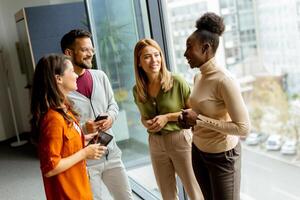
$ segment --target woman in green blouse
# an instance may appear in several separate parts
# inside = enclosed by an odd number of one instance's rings
[[[190,199],[193,200],[198,200],[203,198],[199,185],[198,185],[193,172],[191,160],[191,142],[192,138],[190,130],[183,129],[178,125],[177,120],[181,110],[182,109],[188,108],[188,100],[190,93],[190,89],[187,83],[181,77],[171,74],[167,69],[162,51],[157,42],[151,39],[142,39],[136,44],[134,52],[134,61],[136,84],[133,89],[134,98],[141,114],[141,120],[149,134],[149,148],[155,177],[163,198],[169,200],[178,199],[175,174],[179,176]]]

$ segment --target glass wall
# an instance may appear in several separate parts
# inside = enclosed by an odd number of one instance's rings
[[[157,187],[152,169],[148,151],[148,134],[140,121],[140,115],[133,99],[132,89],[135,84],[133,57],[134,47],[137,41],[142,38],[150,37],[150,32],[149,21],[147,12],[146,1],[142,0],[88,0],[86,3],[88,10],[92,33],[93,33],[96,52],[97,67],[107,74],[113,88],[115,98],[118,104],[120,109],[118,117],[112,128],[118,145],[122,151],[122,159],[124,162],[133,188],[135,192],[145,199],[156,199],[161,197]]]
[[[124,162],[129,165],[131,161],[137,162],[135,161],[139,159],[144,159],[148,157],[147,150],[147,134],[144,128],[141,126],[139,113],[133,101],[132,88],[135,84],[133,60],[133,51],[135,43],[142,37],[149,34],[149,32],[144,32],[150,29],[145,27],[146,25],[141,19],[139,24],[137,23],[136,16],[137,14],[135,8],[142,6],[139,4],[134,4],[132,0],[126,0],[122,1],[114,0],[94,0],[88,1],[90,4],[90,11],[92,30],[94,37],[95,47],[97,51],[97,66],[106,73],[114,91],[115,98],[119,106],[120,111],[118,119],[113,127],[118,145],[122,148]],[[141,8],[138,12],[142,12]],[[142,27],[138,27],[138,25],[142,25]]]
[[[228,68],[237,78],[240,82],[243,96],[249,110],[252,126],[251,132],[247,138],[242,138],[242,186],[241,195],[242,199],[250,199],[263,200],[267,199],[278,200],[289,200],[300,199],[300,154],[299,150],[300,120],[300,58],[297,54],[300,50],[300,23],[299,0],[280,1],[264,0],[218,0],[214,1],[208,0],[167,0],[168,19],[166,23],[169,27],[173,43],[176,67],[181,74],[189,80],[192,74],[183,55],[185,48],[185,40],[195,29],[195,22],[204,12],[211,11],[223,16],[226,25],[226,29],[221,41],[217,54],[218,58],[218,63]],[[202,8],[195,11],[195,7]],[[194,16],[190,18],[186,16]]]
[[[166,9],[160,11],[168,13],[163,23],[168,30],[165,37],[173,43],[168,45],[167,51],[174,66],[169,66],[177,73],[182,74],[192,86],[194,74],[198,71],[190,70],[183,55],[185,50],[185,40],[195,29],[195,22],[204,12],[211,11],[223,16],[226,24],[226,30],[222,38],[216,55],[218,63],[228,68],[240,82],[241,90],[250,114],[252,129],[250,135],[246,138],[241,138],[243,151],[242,178],[242,188],[241,195],[243,199],[300,199],[300,155],[298,142],[300,131],[300,58],[297,54],[300,50],[300,0],[277,1],[265,0],[162,0],[166,5]],[[120,116],[113,128],[119,145],[123,152],[123,158],[132,182],[144,187],[135,191],[149,192],[150,197],[160,197],[154,178],[148,153],[147,134],[140,122],[140,115],[133,101],[132,88],[134,84],[133,49],[136,42],[141,38],[151,36],[150,31],[160,29],[165,26],[152,26],[153,30],[149,26],[148,11],[152,12],[146,4],[155,1],[137,0],[87,0],[95,45],[97,52],[97,66],[106,72],[112,84],[116,99],[120,107]]]

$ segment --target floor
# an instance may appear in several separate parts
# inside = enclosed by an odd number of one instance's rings
[[[117,142],[118,147],[122,150],[122,159],[126,167],[129,168],[139,165],[143,165],[146,163],[150,163],[150,159],[149,155],[148,148],[145,144],[140,142],[133,138],[130,138],[130,139],[119,142]]]
[[[37,157],[35,148],[29,143],[19,147],[11,147],[10,143],[16,140],[11,138],[11,140],[0,142],[0,195],[0,199],[19,200],[41,200],[45,198],[44,190],[39,167],[39,162]],[[135,195],[134,200],[142,199]]]
[[[37,158],[35,148],[28,143],[20,147],[10,147],[10,141],[0,142],[0,181],[1,185],[0,189],[1,199],[20,200],[18,199],[31,200],[45,199],[44,190],[41,177],[39,166],[39,162]]]
[[[128,171],[128,176],[134,180],[139,184],[141,185],[156,197],[156,198],[161,199],[162,199],[161,195],[158,188],[153,171],[151,163],[147,165],[138,167],[139,168],[132,169]]]

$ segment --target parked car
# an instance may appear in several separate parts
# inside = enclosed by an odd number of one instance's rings
[[[295,140],[288,140],[285,142],[284,143],[281,148],[281,152],[282,154],[293,155],[297,153],[297,141]]]
[[[255,145],[259,144],[260,140],[259,139],[259,134],[257,133],[250,133],[247,137],[245,141],[246,144],[249,145]]]
[[[283,142],[282,141],[282,137],[279,135],[272,135],[270,136],[269,136],[266,142],[266,149],[269,150],[280,150],[281,147]]]
[[[263,142],[267,140],[268,136],[268,135],[263,133],[259,133],[253,132],[254,133],[250,133],[247,137],[245,141],[246,144],[249,145],[258,145],[258,144]]]

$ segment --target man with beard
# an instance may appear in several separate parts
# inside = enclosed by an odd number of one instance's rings
[[[106,132],[113,135],[111,128],[113,123],[116,119],[119,110],[116,102],[114,98],[113,91],[107,76],[103,71],[91,69],[92,67],[92,59],[94,55],[94,48],[91,39],[91,33],[85,30],[76,29],[71,31],[64,35],[61,41],[61,48],[64,53],[72,58],[75,72],[78,75],[77,84],[78,89],[70,94],[69,98],[74,102],[76,110],[80,113],[81,126],[84,133]],[[100,161],[88,160],[87,165],[89,176],[94,198],[96,200],[110,199],[108,193],[116,200],[128,200],[133,199],[131,190],[124,165],[121,160],[121,152],[114,139],[113,139],[108,146],[107,154]],[[97,121],[94,121],[98,115],[106,115],[108,118]]]

